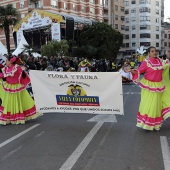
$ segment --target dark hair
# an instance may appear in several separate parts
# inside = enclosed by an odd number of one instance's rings
[[[16,64],[18,60],[18,57],[9,55],[10,56],[7,56],[8,61],[9,61],[14,57],[17,59],[13,62],[12,63],[12,64]]]
[[[156,47],[152,46],[151,46],[147,49],[147,53],[149,53],[150,52],[152,48],[156,49]]]

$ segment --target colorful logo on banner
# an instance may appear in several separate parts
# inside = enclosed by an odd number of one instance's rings
[[[88,96],[84,89],[79,85],[74,85],[72,84],[68,86],[67,95],[56,95],[57,105],[63,105],[80,106],[100,106],[99,99],[99,97],[97,96]]]

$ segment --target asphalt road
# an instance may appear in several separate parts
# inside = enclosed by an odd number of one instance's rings
[[[170,120],[167,120],[163,125],[160,131],[146,131],[136,127],[136,116],[140,99],[140,88],[132,83],[132,84],[123,85],[124,109],[124,116],[116,115],[115,119],[110,118],[113,122],[98,121],[94,122],[87,121],[98,115],[88,114],[48,113],[37,119],[29,121],[24,125],[14,125],[0,126],[0,170],[80,170],[165,170],[170,170],[170,154],[169,150],[170,142]]]

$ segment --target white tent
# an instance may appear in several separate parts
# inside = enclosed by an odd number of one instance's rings
[[[11,54],[18,56],[16,55],[20,54],[22,51],[23,53],[24,45],[28,45],[28,44],[24,36],[25,35],[22,35],[21,40],[18,46],[14,52]],[[41,55],[37,53],[32,53],[34,57],[41,57]]]
[[[7,54],[7,50],[4,45],[3,45],[1,41],[0,42],[0,54],[5,55],[3,54]]]

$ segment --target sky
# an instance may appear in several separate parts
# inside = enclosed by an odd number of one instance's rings
[[[167,21],[168,21],[167,18],[170,17],[170,0],[164,0],[164,13],[165,15],[164,20]],[[169,19],[169,21],[170,21],[170,20]]]

